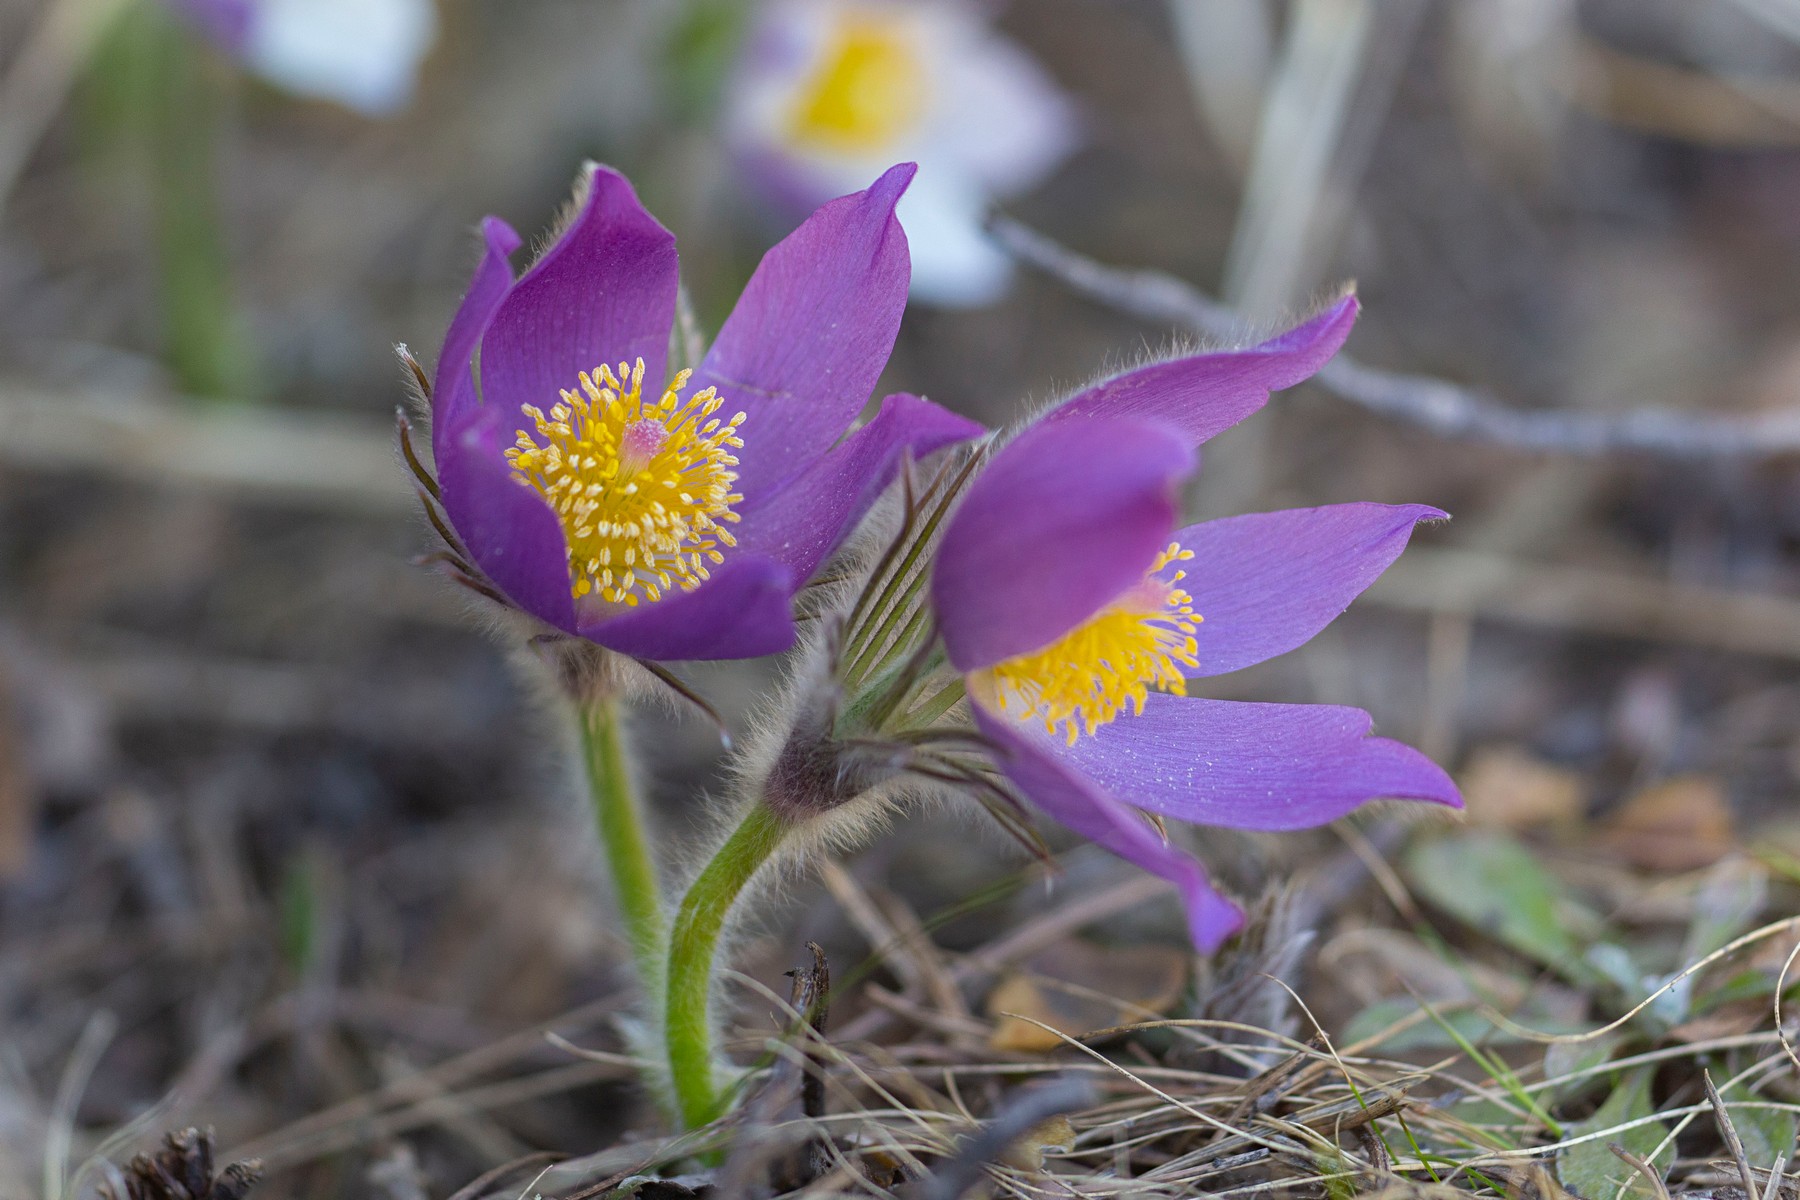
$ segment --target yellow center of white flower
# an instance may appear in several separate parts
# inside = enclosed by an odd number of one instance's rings
[[[802,147],[840,154],[870,154],[892,144],[907,132],[924,113],[927,82],[926,69],[912,29],[901,18],[857,12],[842,17],[814,71],[802,86],[788,118],[789,136]]]
[[[1176,585],[1186,574],[1178,570],[1165,580],[1157,575],[1172,563],[1192,559],[1193,553],[1172,542],[1151,566],[1144,579],[1090,619],[1043,649],[1002,661],[988,669],[993,694],[1004,711],[1023,719],[1040,719],[1051,734],[1061,724],[1071,745],[1082,731],[1090,735],[1128,709],[1140,713],[1150,688],[1185,696],[1187,684],[1179,666],[1197,667],[1196,629],[1203,618],[1193,612],[1190,594]]]
[[[559,516],[568,548],[573,596],[629,606],[699,586],[736,540],[725,526],[741,519],[731,507],[744,498],[733,492],[742,411],[724,422],[713,415],[723,403],[711,386],[683,400],[680,393],[692,372],[680,371],[653,406],[641,397],[645,364],[640,357],[632,368],[602,366],[579,377],[580,392],[566,390],[547,415],[535,405],[522,406],[538,436],[522,431],[506,455],[518,478],[540,494]]]

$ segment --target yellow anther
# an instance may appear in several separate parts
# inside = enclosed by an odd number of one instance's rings
[[[522,430],[506,455],[518,479],[544,497],[560,519],[568,548],[573,596],[629,606],[695,588],[708,576],[690,564],[701,553],[719,561],[717,546],[736,544],[718,525],[740,519],[731,507],[744,498],[730,489],[737,478],[730,450],[744,445],[737,434],[746,414],[701,429],[696,421],[723,403],[710,386],[681,401],[690,372],[680,372],[653,405],[642,400],[644,362],[639,358],[634,365],[603,366],[579,376],[579,390],[564,390],[548,416],[536,406],[524,405],[521,410],[537,434]],[[681,502],[669,503],[669,492],[678,493]]]
[[[1177,695],[1186,695],[1186,682],[1180,668],[1198,666],[1196,632],[1202,618],[1191,609],[1192,596],[1176,585],[1186,572],[1163,573],[1171,564],[1192,559],[1193,553],[1173,543],[1153,561],[1143,580],[1084,623],[1044,648],[1000,662],[988,670],[996,697],[1004,710],[1025,719],[1039,720],[1054,734],[1059,724],[1071,745],[1083,731],[1090,735],[1128,709],[1140,713],[1151,688]]]

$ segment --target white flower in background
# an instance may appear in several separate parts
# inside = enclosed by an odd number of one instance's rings
[[[390,114],[410,101],[420,66],[437,34],[437,15],[433,0],[171,0],[172,6],[200,26],[217,43],[270,83],[297,94],[333,100],[371,116]]]
[[[948,306],[977,306],[998,299],[1010,277],[1011,261],[981,230],[990,203],[1033,187],[1069,153],[1078,137],[1073,105],[1027,53],[989,28],[983,9],[953,0],[774,0],[758,15],[728,93],[726,135],[762,183],[786,206],[803,213],[822,200],[861,187],[896,161],[917,161],[920,173],[898,208],[912,252],[914,298]]]

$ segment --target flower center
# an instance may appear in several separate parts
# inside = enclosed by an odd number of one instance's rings
[[[1151,687],[1177,695],[1186,695],[1186,682],[1178,665],[1197,666],[1196,629],[1202,618],[1192,611],[1190,594],[1176,585],[1186,575],[1180,569],[1164,579],[1157,574],[1173,563],[1192,559],[1193,553],[1172,542],[1152,565],[1143,580],[1089,620],[1043,649],[1000,662],[989,669],[1001,708],[1022,719],[1039,719],[1052,734],[1061,723],[1071,745],[1082,730],[1090,735],[1128,709],[1139,713]]]
[[[878,151],[904,134],[923,114],[926,83],[925,68],[909,30],[898,20],[863,14],[844,17],[810,78],[802,86],[789,118],[789,135],[800,144],[828,152],[854,154]]]
[[[673,589],[692,590],[709,577],[710,570],[737,541],[724,526],[740,519],[732,507],[744,498],[733,492],[742,411],[724,422],[713,415],[723,402],[710,386],[683,400],[680,393],[692,372],[680,371],[655,404],[646,406],[641,393],[645,364],[640,357],[633,368],[602,366],[579,377],[580,391],[565,390],[548,415],[534,405],[522,406],[538,436],[522,430],[506,455],[518,479],[540,494],[560,518],[568,548],[573,596],[629,606],[656,601]]]

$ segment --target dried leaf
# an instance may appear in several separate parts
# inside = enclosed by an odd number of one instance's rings
[[[1103,947],[1076,939],[1064,939],[1029,959],[1021,970],[1008,975],[989,994],[985,1008],[998,1021],[989,1042],[995,1049],[1019,1052],[1047,1052],[1062,1044],[1054,1034],[1018,1017],[1029,1017],[1075,1037],[1168,1011],[1178,999],[1187,979],[1189,955],[1166,946]],[[1058,980],[1073,986],[1057,987]]]
[[[1001,1158],[1002,1163],[1017,1169],[1036,1173],[1043,1171],[1046,1152],[1065,1152],[1074,1145],[1075,1131],[1067,1115],[1059,1114],[1046,1121],[1012,1144]]]
[[[1597,840],[1601,848],[1634,866],[1649,870],[1672,871],[1691,870],[1712,865],[1735,849],[1733,822],[1725,791],[1719,781],[1708,776],[1690,775],[1672,778],[1635,794],[1606,822]]]
[[[1577,773],[1546,763],[1517,746],[1498,746],[1479,749],[1460,780],[1468,813],[1475,824],[1518,830],[1547,825],[1568,825],[1579,821],[1585,809],[1587,789],[1584,779]]]

